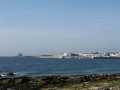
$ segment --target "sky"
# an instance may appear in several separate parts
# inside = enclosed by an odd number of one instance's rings
[[[25,55],[32,55],[53,54],[66,52],[68,53],[72,52],[76,53],[81,52],[97,52],[95,51],[102,52],[120,52],[120,0],[0,0],[0,56],[13,56],[19,54],[17,53],[22,53]]]

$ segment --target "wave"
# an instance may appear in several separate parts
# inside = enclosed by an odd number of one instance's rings
[[[10,72],[8,73],[0,73],[0,77],[14,77],[26,75],[25,74],[24,72]]]

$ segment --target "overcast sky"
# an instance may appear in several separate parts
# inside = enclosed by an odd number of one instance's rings
[[[31,55],[52,54],[66,52],[92,52],[96,51],[101,52],[106,52],[110,51],[120,52],[120,0],[0,0],[0,56],[8,56],[15,55],[20,52],[24,54],[25,55]]]

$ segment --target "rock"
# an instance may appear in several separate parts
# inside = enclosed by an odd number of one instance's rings
[[[91,76],[82,76],[84,77],[80,78],[80,83],[85,82],[87,82],[91,80]]]
[[[15,89],[7,88],[7,90],[13,90]]]
[[[2,84],[8,84],[10,81],[10,79],[4,79],[2,82]]]
[[[16,74],[12,73],[8,73],[9,76],[14,76]]]
[[[3,74],[3,76],[14,76],[16,74],[12,73],[7,73]]]
[[[103,90],[110,90],[112,89],[106,88]]]
[[[19,78],[18,82],[22,84],[25,83],[29,82],[30,80],[30,78],[24,77],[25,78],[21,78],[21,81]]]
[[[120,90],[118,89],[112,89],[117,87],[116,86],[112,88],[108,87],[106,83],[108,83],[108,84],[113,82],[114,84],[114,80],[116,83],[116,81],[120,83],[120,76],[118,75],[113,75],[103,74],[99,74],[97,75],[88,75],[72,76],[52,76],[30,77],[21,77],[15,78],[11,77],[9,78],[0,78],[0,90],[6,90],[8,88],[15,90],[42,90],[40,89],[45,88],[47,89],[45,90],[49,90],[46,88],[60,88],[68,87],[68,89],[66,90],[69,90],[69,86],[70,86],[70,88],[74,85],[77,87],[70,89],[73,90],[84,90],[82,89],[89,90],[87,89],[85,88],[91,88],[90,90]],[[12,76],[16,75],[13,73],[8,73],[7,75]],[[104,84],[101,86],[101,83],[105,83],[105,87]],[[118,83],[117,88],[119,88],[119,84]],[[60,89],[56,89],[58,90]],[[112,81],[109,81],[110,80]]]

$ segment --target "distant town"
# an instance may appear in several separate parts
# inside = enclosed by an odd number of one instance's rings
[[[120,53],[111,52],[103,53],[95,52],[91,52],[93,53],[64,53],[52,55],[47,55],[33,56],[23,56],[23,54],[21,53],[18,54],[17,57],[26,57],[39,58],[56,58],[60,59],[69,58],[75,58],[82,59],[86,58],[95,59],[120,59]]]

